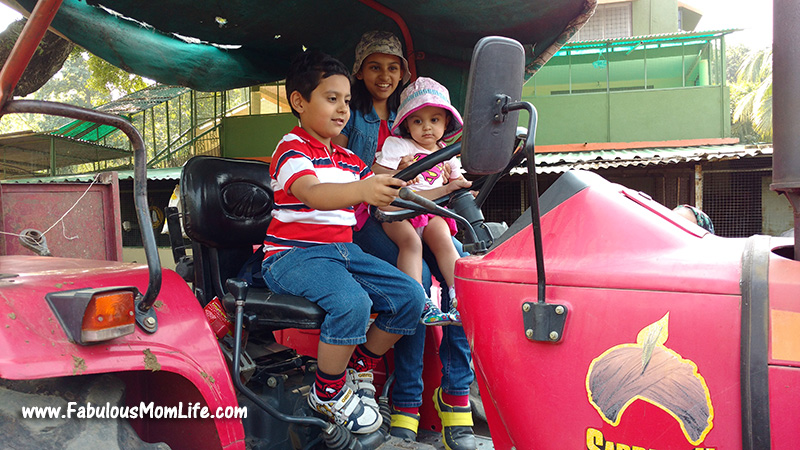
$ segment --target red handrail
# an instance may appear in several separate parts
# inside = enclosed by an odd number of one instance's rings
[[[45,34],[61,4],[63,0],[40,0],[36,5],[0,72],[0,108],[2,108],[11,97],[18,82]]]

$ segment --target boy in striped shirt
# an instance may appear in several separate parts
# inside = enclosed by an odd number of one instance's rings
[[[363,252],[352,241],[352,227],[355,223],[354,206],[364,202],[377,206],[386,206],[395,199],[398,187],[407,185],[404,181],[385,175],[374,175],[360,159],[348,150],[331,143],[331,138],[338,135],[349,119],[350,84],[347,69],[342,63],[320,52],[308,51],[294,59],[286,79],[286,92],[292,111],[300,120],[300,125],[284,136],[273,154],[270,172],[274,194],[273,218],[265,236],[265,258],[262,265],[262,273],[268,286],[276,293],[302,296],[317,304],[327,312],[320,333],[316,379],[308,398],[311,407],[357,434],[371,433],[381,426],[381,418],[375,398],[372,371],[382,356],[401,336],[414,334],[425,299],[425,294],[420,285],[390,264]],[[369,325],[371,310],[378,314],[373,324]]]

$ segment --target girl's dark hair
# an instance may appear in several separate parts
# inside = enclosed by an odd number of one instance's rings
[[[322,79],[335,75],[342,75],[349,78],[349,72],[345,65],[333,57],[318,50],[309,50],[295,56],[292,61],[286,77],[286,81],[285,86],[287,99],[291,105],[290,97],[292,92],[298,91],[304,99],[309,100],[312,92],[320,83]],[[299,118],[299,113],[292,108],[292,113]]]
[[[353,74],[351,86],[351,99],[350,104],[351,110],[358,111],[365,115],[370,113],[373,109],[373,105],[372,96],[367,89],[363,80],[357,79]],[[400,96],[403,86],[398,85],[398,86],[388,99],[387,102],[388,110],[396,112],[400,102]]]
[[[455,131],[458,126],[457,122],[454,118],[451,112],[445,109],[449,122],[443,134],[443,137],[452,135]],[[403,122],[397,126],[396,130],[399,132],[401,137],[410,139],[411,136]]]

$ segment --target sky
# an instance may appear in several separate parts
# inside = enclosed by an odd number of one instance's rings
[[[682,2],[699,9],[703,16],[697,27],[698,30],[714,30],[734,28],[740,28],[744,31],[733,33],[726,38],[727,44],[743,44],[755,49],[771,46],[772,40],[772,1],[768,0],[681,0]],[[9,24],[22,16],[4,4],[0,3],[0,30],[4,29]]]
[[[10,23],[22,17],[19,13],[4,4],[0,3],[0,30],[4,30]]]
[[[744,29],[726,36],[726,44],[743,44],[754,49],[758,49],[771,46],[772,40],[773,3],[769,0],[683,0],[683,2],[698,9],[703,15],[697,27],[698,30],[714,30],[734,28]]]

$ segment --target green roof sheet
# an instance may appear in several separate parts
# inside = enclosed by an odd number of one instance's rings
[[[740,30],[742,29],[730,29],[684,32],[668,33],[651,35],[633,36],[609,39],[580,41],[574,41],[566,43],[558,53],[561,54],[567,50],[590,48],[625,46],[659,43],[669,43],[717,38]]]
[[[100,106],[96,110],[119,115],[128,119],[132,115],[173,99],[190,90],[185,87],[181,87],[161,85],[154,85],[128,95]],[[77,120],[47,134],[63,136],[91,142],[97,142],[118,129],[108,125],[102,125],[91,122]]]

